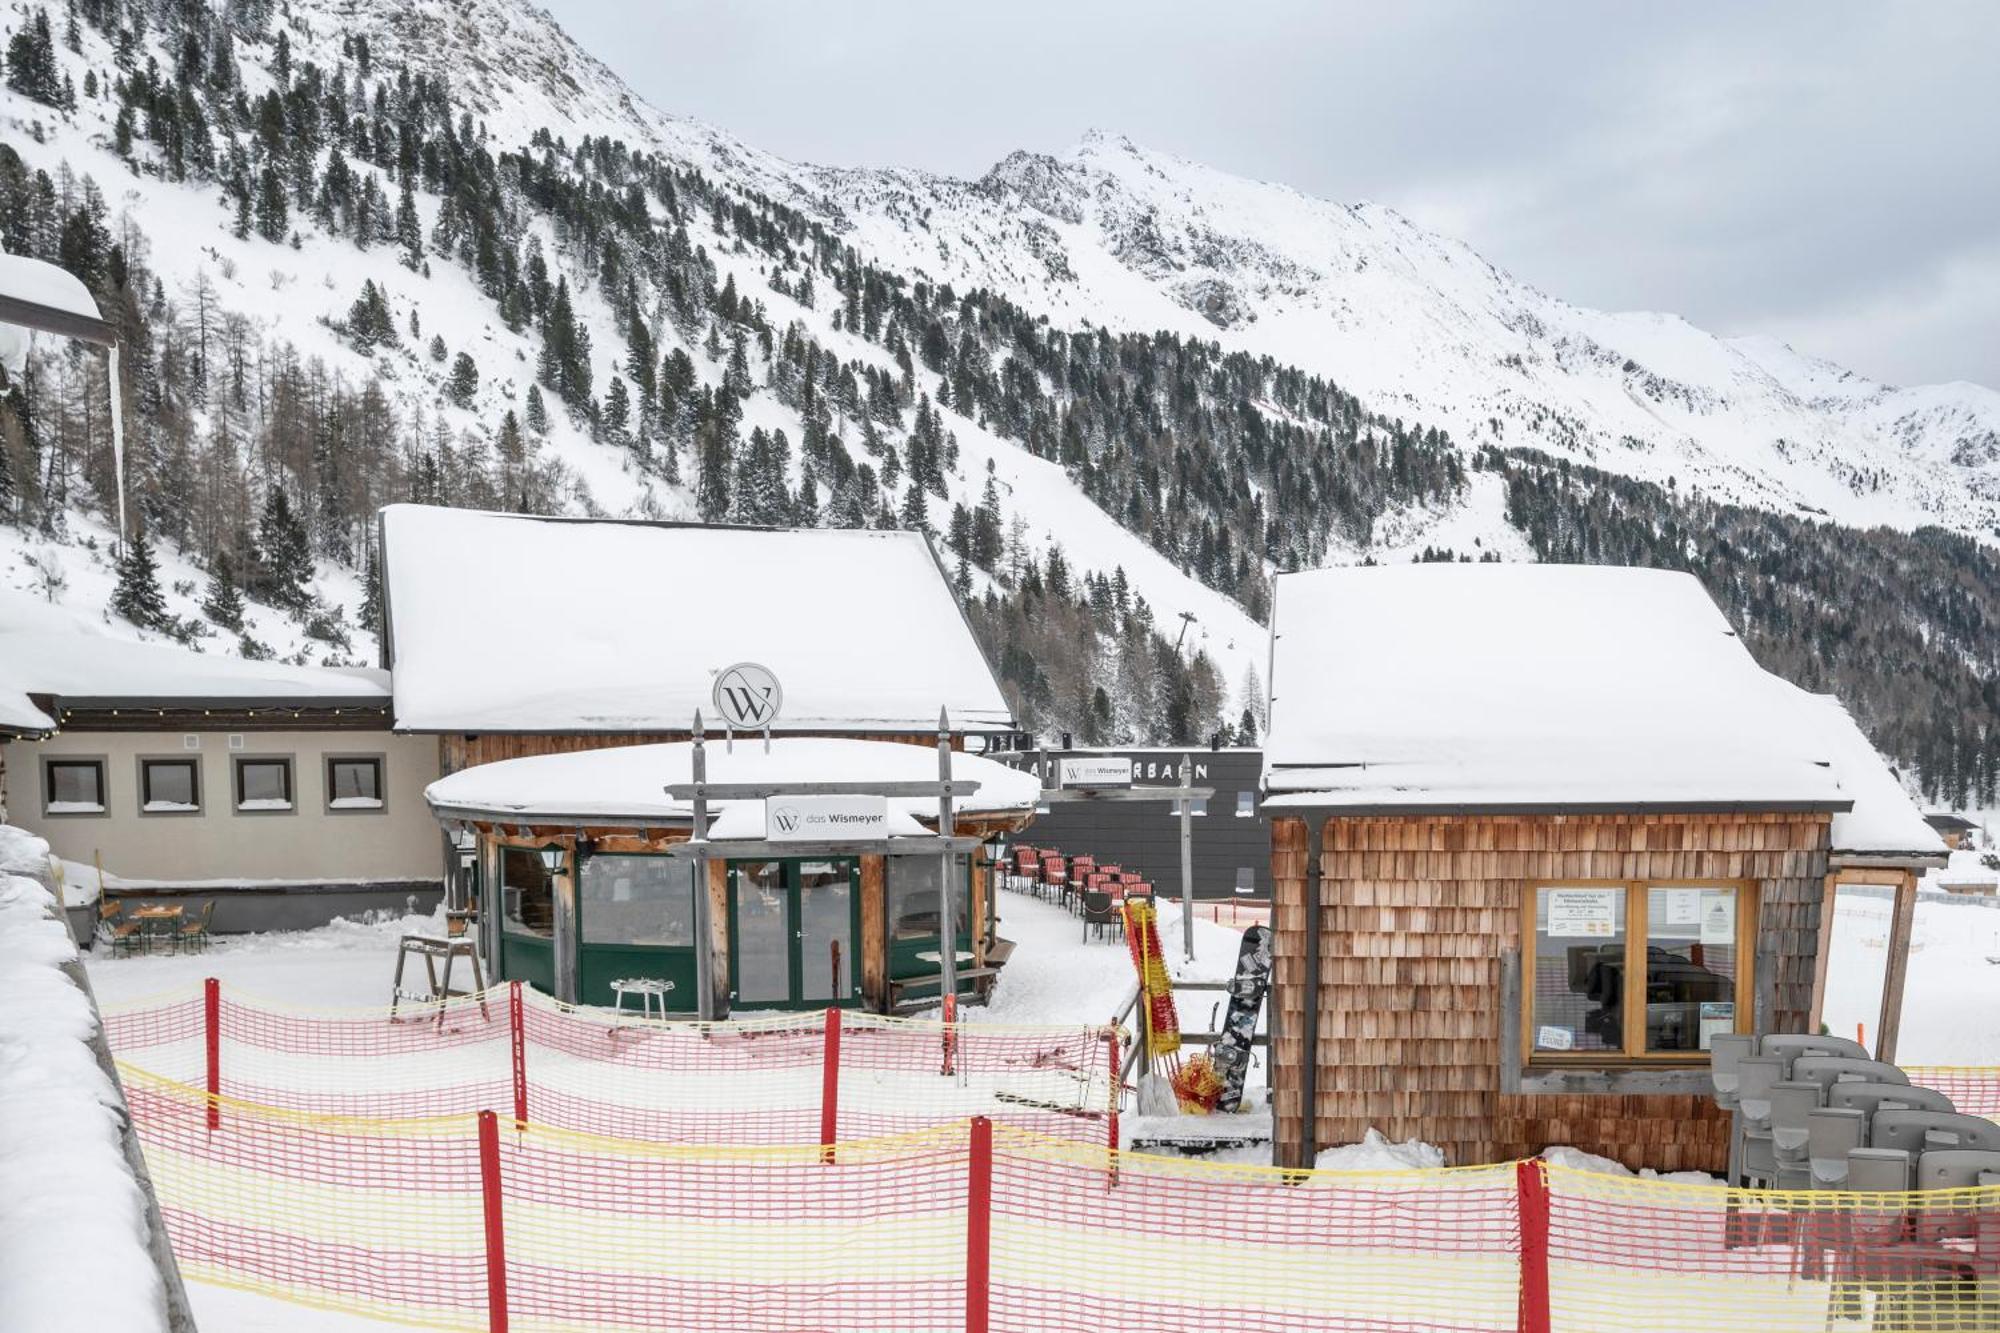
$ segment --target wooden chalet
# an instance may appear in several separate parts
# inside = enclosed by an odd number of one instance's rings
[[[1943,862],[1943,847],[1837,701],[1808,695],[1759,668],[1694,577],[1662,571],[1549,566],[1424,565],[1283,575],[1275,591],[1265,807],[1272,820],[1274,951],[1272,1074],[1276,1160],[1294,1166],[1372,1129],[1438,1144],[1456,1164],[1506,1159],[1567,1143],[1638,1167],[1722,1169],[1727,1125],[1709,1097],[1706,1048],[1718,1032],[1804,1030],[1818,1021],[1835,894],[1841,882],[1888,882],[1899,894],[1887,1010],[1897,1009],[1917,871]]]
[[[443,777],[428,794],[434,815],[454,834],[476,841],[479,935],[493,977],[526,979],[565,1000],[610,1004],[615,979],[671,980],[671,1009],[693,1012],[853,1003],[884,1009],[938,995],[944,969],[942,900],[952,902],[954,967],[962,991],[987,984],[1008,948],[992,934],[984,844],[1032,819],[1038,782],[967,752],[1014,727],[1006,704],[926,536],[905,532],[754,529],[629,521],[553,519],[394,505],[381,515],[386,665],[392,668],[398,730],[437,735]],[[884,802],[867,837],[779,846],[760,821],[764,801],[720,796],[703,833],[692,801],[663,791],[694,784],[694,723],[705,716],[706,782],[812,794],[835,785],[864,800],[872,782]],[[729,731],[716,703],[745,663],[778,685]],[[952,829],[939,828],[939,801],[897,794],[919,780],[938,784],[941,741],[956,785]]]

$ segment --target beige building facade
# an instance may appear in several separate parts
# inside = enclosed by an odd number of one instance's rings
[[[444,847],[421,793],[439,774],[439,745],[435,736],[397,735],[385,729],[66,729],[44,739],[12,739],[0,746],[4,819],[44,837],[58,856],[128,878],[237,885],[268,881],[323,884],[438,883],[444,872]]]

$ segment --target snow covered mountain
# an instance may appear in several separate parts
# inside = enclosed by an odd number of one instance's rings
[[[1266,651],[1257,592],[1267,571],[1301,562],[1417,557],[1696,559],[1695,549],[1622,548],[1530,507],[1548,497],[1491,461],[1525,449],[1660,486],[1661,494],[1858,527],[1939,525],[1992,547],[2000,542],[2000,394],[1971,384],[1892,389],[1762,339],[1720,340],[1672,316],[1589,312],[1542,293],[1382,206],[1333,204],[1094,134],[1059,156],[1017,151],[978,179],[795,164],[648,104],[524,0],[78,0],[74,17],[46,0],[0,0],[9,64],[0,115],[0,242],[57,259],[81,254],[143,332],[129,365],[136,476],[157,534],[173,633],[232,646],[202,605],[220,551],[246,561],[259,503],[283,488],[310,517],[318,606],[277,611],[253,579],[243,638],[284,656],[368,658],[364,514],[391,498],[654,516],[805,522],[945,522],[956,507],[1005,534],[1003,557],[983,538],[960,578],[973,598],[1040,586],[1057,552],[1102,635],[1135,595],[1153,632],[1208,655],[1222,686],[1197,712],[1233,721]],[[75,357],[45,346],[22,426],[0,398],[0,461],[32,469],[35,494],[0,516],[0,582],[100,608],[111,596],[102,425]],[[1048,698],[1046,718],[1138,737],[1160,702],[1110,648],[1104,665],[1056,664],[1046,643],[1014,671]],[[1958,673],[1952,708],[1977,695],[1981,612],[1923,608],[1858,565],[1848,571]],[[560,285],[576,335],[553,336],[550,292]],[[1813,634],[1778,616],[1766,633]]]

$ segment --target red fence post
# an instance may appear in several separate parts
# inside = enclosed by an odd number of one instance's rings
[[[509,1009],[512,1083],[514,1114],[517,1129],[525,1125],[528,1115],[525,1056],[524,1015],[520,980],[509,982]]]
[[[826,1012],[824,1026],[821,1116],[820,1132],[822,1148],[821,1161],[831,1164],[835,1159],[834,1145],[838,1139],[838,1103],[840,1052],[841,1010],[830,1006]]]
[[[219,1126],[220,1062],[220,991],[218,978],[210,977],[204,981],[204,1022],[206,1090],[208,1095],[206,1109],[206,1125],[209,1130],[217,1130]]]
[[[957,996],[953,994],[942,997],[942,1062],[941,1075],[949,1077],[955,1072],[955,1052],[957,1013]]]
[[[1517,1326],[1520,1333],[1551,1333],[1551,1313],[1549,1263],[1550,1203],[1546,1174],[1539,1158],[1517,1162],[1517,1202],[1521,1249],[1521,1286]]]
[[[489,1333],[508,1333],[508,1312],[503,1215],[501,1188],[497,1118],[492,1111],[478,1111],[478,1152],[484,1224]]]
[[[1109,1183],[1115,1187],[1117,1181],[1117,1157],[1120,1147],[1120,1116],[1122,1105],[1122,1089],[1117,1028],[1105,1032],[1104,1043],[1106,1049],[1109,1099],[1107,1146],[1110,1156]]]
[[[967,1244],[965,1275],[966,1306],[965,1333],[988,1333],[990,1297],[990,1256],[993,1158],[991,1121],[984,1116],[971,1119],[968,1161]]]

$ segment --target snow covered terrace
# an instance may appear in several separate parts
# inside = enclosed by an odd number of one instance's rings
[[[1274,594],[1271,715],[1266,747],[1267,808],[1379,814],[1804,811],[1833,811],[1835,853],[1942,857],[1944,845],[1837,700],[1809,694],[1761,669],[1698,581],[1688,573],[1619,567],[1422,563],[1403,567],[1333,569],[1281,576]]]

